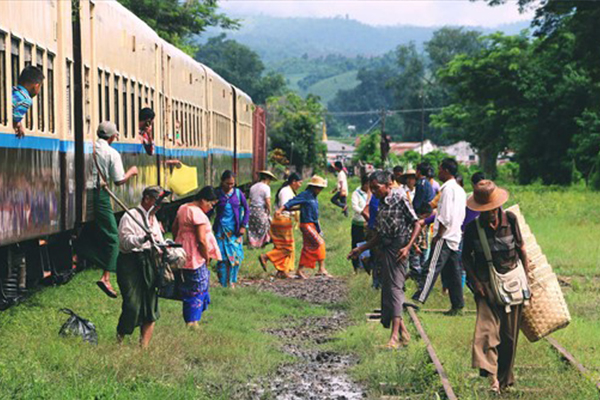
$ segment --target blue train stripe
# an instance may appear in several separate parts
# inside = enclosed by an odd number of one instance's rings
[[[68,152],[74,151],[75,143],[71,140],[62,140],[50,137],[26,136],[20,139],[16,137],[15,133],[0,132],[0,147],[6,148],[25,149]],[[206,151],[193,149],[183,149],[165,148],[161,146],[156,146],[156,150],[157,154],[169,157],[181,157],[185,156],[206,158],[208,154],[223,155],[233,157],[233,151],[215,148]],[[143,154],[144,150],[142,145],[137,143],[121,143],[115,142],[112,146],[121,153],[126,153]],[[84,153],[89,154],[93,153],[93,143],[86,141],[84,145]],[[237,156],[240,159],[252,158],[252,153],[238,153]]]

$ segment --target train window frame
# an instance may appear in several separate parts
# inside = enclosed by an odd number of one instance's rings
[[[104,105],[103,96],[103,77],[104,73],[102,69],[98,68],[98,87],[97,89],[98,95],[97,99],[98,103],[98,123],[104,122],[103,121],[103,109]]]
[[[91,106],[92,104],[90,95],[92,84],[90,80],[91,74],[91,67],[87,63],[84,67],[84,73],[83,77],[84,81],[83,84],[84,106],[83,104],[84,110],[84,123],[87,125],[84,131],[88,133],[88,136],[91,135],[91,129],[88,128],[91,123]]]
[[[65,61],[66,71],[65,69],[66,81],[66,97],[65,101],[66,103],[66,112],[67,120],[66,118],[67,131],[70,135],[73,131],[73,81],[72,83],[73,75],[73,60],[67,58]]]
[[[138,82],[138,94],[137,92],[138,98],[138,105],[137,110],[141,110],[142,107],[143,109],[143,101],[142,97],[143,93],[143,86],[141,82]]]
[[[120,94],[122,97],[123,123],[123,130],[124,138],[129,138],[129,127],[130,119],[129,121],[128,98],[129,81],[126,76],[122,76],[122,90]]]
[[[120,106],[120,76],[114,72],[112,78],[113,82],[112,87],[113,97],[112,102],[114,113],[114,124],[119,132],[122,125],[120,118],[121,117]]]
[[[37,96],[37,128],[39,132],[45,132],[45,96],[45,91],[44,87],[47,83],[45,79],[43,83],[42,83],[40,91]],[[40,47],[36,47],[36,66],[42,71],[44,71],[44,61],[46,50]]]
[[[154,100],[155,92],[154,88],[150,88],[150,99],[149,106],[154,112]]]
[[[104,83],[103,81],[104,87],[103,86],[104,94],[104,117],[103,121],[110,121],[111,115],[110,109],[111,105],[111,100],[110,96],[111,92],[110,88],[111,82],[111,75],[109,71],[105,71],[104,76]]]
[[[23,40],[23,63],[22,68],[28,67],[33,65],[33,54],[34,44],[26,40]],[[33,101],[31,106],[25,116],[25,128],[30,131],[34,131],[34,114],[37,113],[37,107]]]
[[[18,86],[18,78],[22,69],[21,64],[21,38],[12,34],[10,36],[10,50],[11,56],[10,61],[11,83],[12,87]]]
[[[131,113],[130,117],[131,121],[131,137],[133,140],[136,136],[136,131],[138,122],[136,118],[136,94],[135,92],[137,83],[135,79],[131,78],[130,85],[130,99],[131,103],[130,105],[131,109]]]
[[[55,109],[56,105],[55,98],[55,89],[54,62],[56,55],[48,51],[46,54],[47,55],[46,64],[46,78],[48,91],[47,95],[48,107],[48,132],[52,134],[56,133],[56,114]]]
[[[7,66],[6,47],[6,39],[7,35],[5,31],[0,31],[0,124],[4,125],[8,125],[9,105],[8,99],[9,95],[7,84],[7,74],[8,70]],[[12,107],[12,101],[11,104]]]

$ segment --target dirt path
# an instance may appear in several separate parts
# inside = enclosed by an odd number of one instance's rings
[[[275,375],[258,388],[255,394],[263,397],[290,400],[302,399],[349,400],[367,398],[365,389],[353,381],[347,373],[347,369],[359,361],[353,356],[322,350],[319,345],[331,341],[334,333],[348,326],[348,316],[339,306],[346,298],[346,289],[342,280],[336,279],[315,278],[307,280],[282,280],[253,282],[259,289],[272,292],[285,297],[291,297],[312,303],[321,304],[331,309],[331,314],[324,317],[312,317],[300,319],[291,319],[283,326],[267,331],[281,339],[281,349],[299,360],[294,363],[282,366]]]

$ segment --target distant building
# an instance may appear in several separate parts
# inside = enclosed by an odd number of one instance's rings
[[[474,165],[479,163],[479,157],[476,151],[472,148],[471,144],[465,141],[461,141],[448,146],[440,147],[440,150],[446,153],[456,159],[460,163],[466,165]]]
[[[437,149],[437,146],[429,140],[425,140],[423,143],[419,142],[394,142],[390,143],[390,153],[393,153],[399,156],[403,155],[406,151],[414,151],[420,154],[422,153],[424,155],[429,153]]]
[[[324,141],[327,147],[327,163],[331,164],[337,161],[347,162],[351,160],[354,155],[356,149],[353,145],[346,144],[333,140],[328,140]]]

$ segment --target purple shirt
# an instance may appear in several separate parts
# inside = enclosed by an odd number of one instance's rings
[[[462,232],[464,232],[465,227],[471,222],[477,218],[480,214],[479,212],[475,211],[472,210],[467,207],[466,209],[465,218],[463,221],[461,228]],[[436,214],[431,214],[430,216],[425,219],[425,224],[428,225],[432,224],[435,220],[436,218]]]

